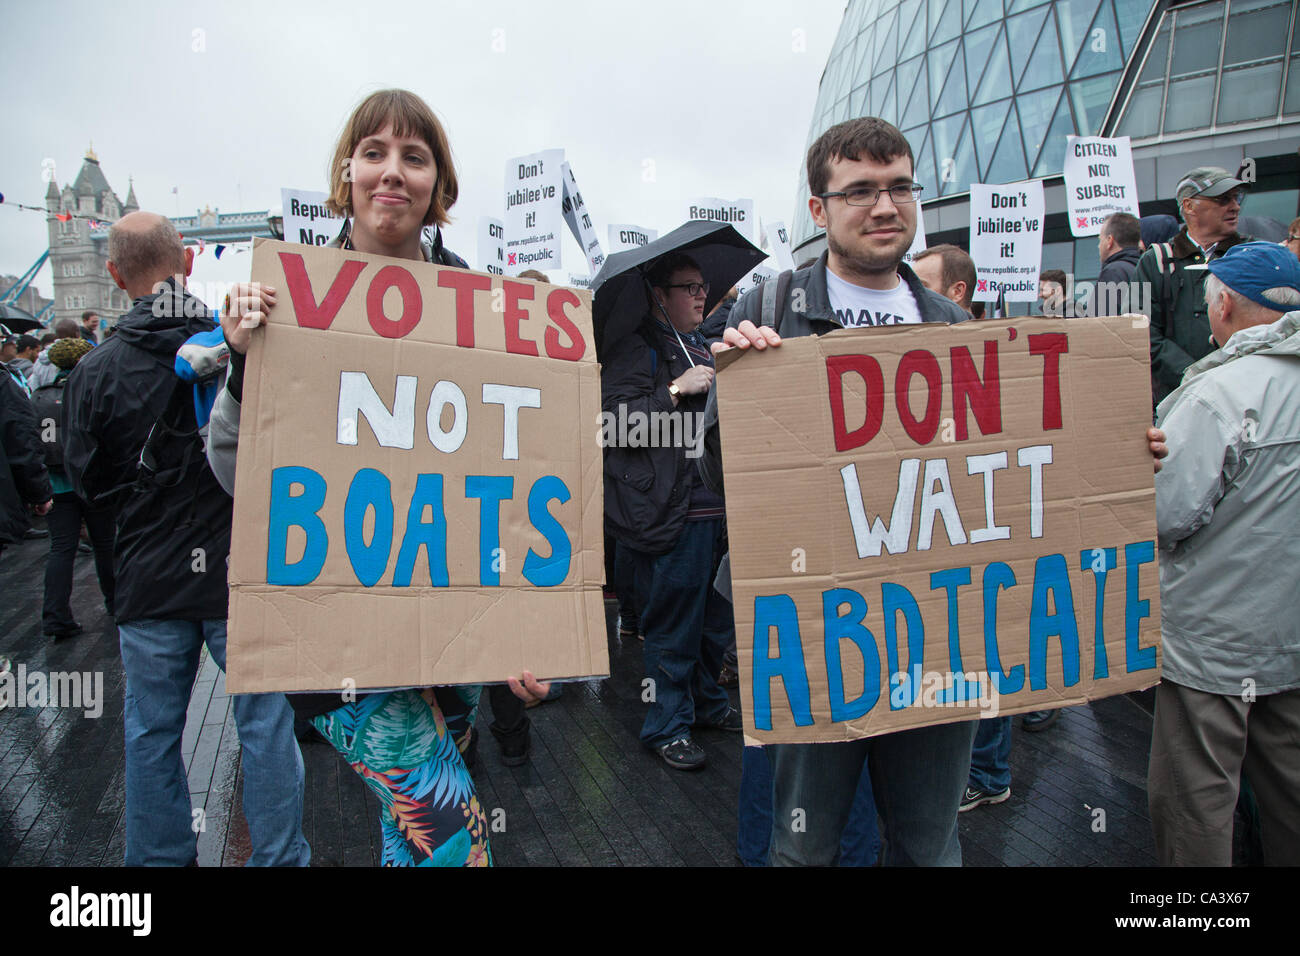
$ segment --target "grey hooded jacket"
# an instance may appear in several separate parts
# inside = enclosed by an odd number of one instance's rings
[[[1187,368],[1182,384],[1158,406],[1158,423],[1167,436],[1170,453],[1156,479],[1158,527],[1161,551],[1161,594],[1165,679],[1207,693],[1239,695],[1249,688],[1261,696],[1300,687],[1300,615],[1297,611],[1295,570],[1300,566],[1300,327],[1300,311],[1292,311],[1274,323],[1240,330],[1221,348]]]

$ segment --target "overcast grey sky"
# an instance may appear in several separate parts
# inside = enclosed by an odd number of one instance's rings
[[[505,160],[546,148],[564,148],[603,242],[608,223],[630,222],[665,231],[681,223],[683,203],[692,197],[753,198],[760,217],[792,223],[799,168],[820,76],[845,7],[844,0],[804,0],[623,2],[478,0],[372,5],[355,2],[22,2],[0,0],[0,85],[6,100],[0,186],[8,202],[44,204],[43,160],[53,159],[59,188],[74,179],[91,140],[106,177],[123,201],[132,175],[141,207],[168,215],[189,214],[208,205],[226,211],[278,208],[282,186],[321,190],[334,141],[351,108],[368,92],[402,86],[422,95],[445,121],[462,187],[446,242],[477,266],[477,223],[481,216],[502,217]],[[49,244],[44,215],[0,207],[0,274],[22,273]],[[196,261],[195,280],[230,281],[247,278],[248,255],[214,259],[210,251]],[[587,273],[578,245],[567,235],[562,272]],[[53,294],[48,265],[37,281],[42,295]],[[643,181],[647,159],[654,164],[654,182]]]

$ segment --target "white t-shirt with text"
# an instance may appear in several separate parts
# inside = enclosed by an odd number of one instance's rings
[[[918,306],[910,289],[900,276],[894,290],[881,291],[865,288],[846,281],[827,268],[827,284],[830,304],[841,324],[846,328],[869,326],[921,323],[922,319]]]

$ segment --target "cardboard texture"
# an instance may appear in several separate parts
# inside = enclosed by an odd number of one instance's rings
[[[545,679],[608,674],[603,599],[602,479],[597,429],[600,399],[588,294],[567,288],[364,254],[260,240],[254,246],[252,280],[277,288],[277,303],[249,352],[241,420],[230,571],[228,687],[232,693],[363,689],[501,681],[526,669]]]
[[[1160,679],[1159,594],[1153,468],[1144,433],[1150,424],[1149,345],[1144,321],[1115,317],[1072,321],[1025,318],[959,324],[892,326],[786,340],[779,349],[722,356],[717,382],[743,710],[750,743],[839,741],[914,727],[1066,706],[1150,686]]]

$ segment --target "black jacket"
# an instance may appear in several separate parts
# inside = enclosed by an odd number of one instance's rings
[[[734,308],[736,300],[724,299],[704,321],[698,330],[710,344],[721,340],[724,331],[727,326],[730,315]]]
[[[823,334],[843,328],[831,307],[827,286],[827,269],[828,253],[824,252],[815,264],[793,273],[777,311],[777,330],[783,338]],[[972,319],[970,314],[950,300],[924,287],[909,266],[900,262],[897,272],[907,284],[917,304],[923,322],[954,324]],[[698,461],[699,471],[706,485],[717,493],[723,493],[722,464],[715,389],[710,389],[704,421],[703,452]],[[728,327],[736,327],[744,319],[761,326],[761,294],[765,283],[741,296],[728,321]],[[803,290],[804,307],[801,311],[791,307],[795,290]]]
[[[1208,274],[1203,265],[1224,255],[1231,246],[1250,240],[1236,233],[1217,243],[1208,257],[1204,256],[1198,246],[1190,239],[1185,225],[1165,249],[1149,248],[1140,258],[1135,274],[1136,281],[1148,283],[1151,290],[1151,311],[1149,331],[1154,406],[1178,386],[1187,367],[1215,350],[1210,341],[1211,331],[1203,288]]]
[[[42,504],[52,498],[52,488],[40,435],[40,427],[30,400],[7,371],[0,369],[0,545],[20,540],[30,525],[26,506]]]
[[[210,471],[196,425],[191,388],[174,373],[175,353],[191,335],[214,328],[211,313],[197,298],[176,291],[171,279],[165,292],[136,299],[130,312],[119,321],[117,334],[85,355],[69,377],[64,400],[64,460],[69,479],[84,500],[113,506],[117,521],[115,610],[118,622],[149,618],[199,621],[227,618],[227,574],[232,502]],[[148,438],[148,468],[140,460]]]
[[[671,551],[681,533],[689,506],[694,464],[684,447],[622,447],[615,442],[604,449],[605,524],[610,534],[629,547],[652,555]],[[647,314],[637,332],[607,345],[601,376],[602,409],[619,421],[635,422],[641,415],[650,423],[655,415],[704,412],[704,395],[683,396],[675,407],[667,386],[690,367],[680,349],[664,349],[658,324]]]
[[[1128,283],[1133,279],[1138,261],[1142,254],[1141,250],[1136,247],[1120,248],[1102,264],[1098,278],[1098,282],[1105,282]]]

